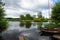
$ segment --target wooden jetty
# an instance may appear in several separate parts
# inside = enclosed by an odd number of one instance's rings
[[[53,35],[53,38],[55,38],[59,40],[60,40],[60,34],[55,34],[57,35]]]
[[[60,28],[56,28],[50,29],[45,28],[41,31],[51,33],[60,33]]]

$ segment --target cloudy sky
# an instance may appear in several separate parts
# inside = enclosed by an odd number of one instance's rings
[[[3,0],[4,3],[5,3],[5,6],[4,5],[5,13],[6,13],[6,16],[5,17],[12,17],[12,18],[18,18],[21,14],[26,15],[27,13],[30,13],[33,16],[33,15],[37,15],[37,13],[41,11],[42,12],[42,14],[45,17],[49,18],[49,11],[51,11],[51,8],[54,5],[54,2],[57,2],[57,0]],[[59,1],[59,0],[58,0]],[[50,13],[51,13],[51,12]]]

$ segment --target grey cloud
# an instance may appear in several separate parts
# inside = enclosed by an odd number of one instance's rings
[[[5,7],[9,8],[7,7],[19,8],[18,2],[20,2],[20,0],[3,0],[5,4]]]
[[[29,13],[32,14],[32,15],[35,14],[36,12],[40,12],[42,8],[43,10],[46,10],[49,9],[49,6],[48,5],[43,5],[41,6],[41,5],[36,6],[36,8],[33,9],[30,9],[30,8],[23,8],[23,7],[21,7],[21,5],[17,3],[20,3],[21,2],[21,0],[3,0],[5,2],[5,10],[9,9],[8,10],[13,10],[16,11],[17,10],[18,12],[15,12],[13,13],[12,11],[11,13],[7,14],[7,17],[19,17],[19,15],[21,14],[21,12],[19,11],[19,9],[27,10],[27,12],[22,12],[22,14],[26,15],[26,13]],[[31,2],[33,2],[33,0],[30,0]],[[28,12],[29,10],[30,12]],[[50,7],[51,8],[51,7]],[[19,12],[19,13],[18,13]]]
[[[6,8],[13,7],[13,9],[18,9],[18,8],[26,9],[26,10],[39,11],[39,9],[49,9],[49,6],[48,5],[43,5],[43,6],[38,5],[37,8],[34,9],[27,9],[27,8],[24,8],[20,6],[20,4],[17,4],[21,2],[21,0],[20,1],[19,0],[4,0],[5,3],[5,6]],[[32,0],[31,1],[32,2]],[[38,9],[38,10],[37,10]]]

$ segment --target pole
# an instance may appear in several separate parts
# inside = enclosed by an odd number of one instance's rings
[[[48,19],[49,25],[49,31],[50,29],[50,11],[51,13],[50,8],[50,0],[48,0],[48,5],[49,11],[48,9],[49,17],[49,21]]]

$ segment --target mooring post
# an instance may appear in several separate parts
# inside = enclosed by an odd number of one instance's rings
[[[19,40],[25,40],[24,36],[19,36]]]

